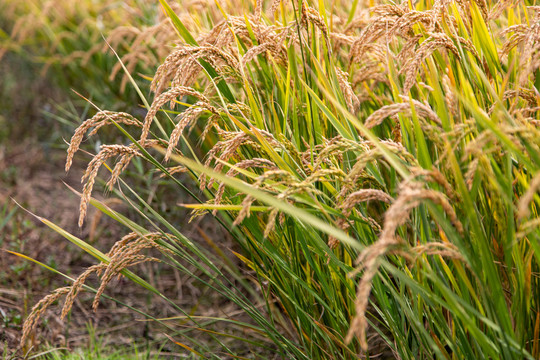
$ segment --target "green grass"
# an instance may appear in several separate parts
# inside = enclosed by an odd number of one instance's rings
[[[106,336],[100,336],[96,335],[95,330],[92,326],[88,325],[89,339],[88,343],[72,349],[61,347],[51,347],[44,351],[28,354],[23,358],[29,360],[33,359],[46,360],[79,360],[81,359],[90,360],[143,359],[174,358],[176,354],[161,350],[153,352],[149,349],[139,346],[131,345],[115,346],[107,342]],[[4,353],[2,358],[6,360],[16,358]]]
[[[60,349],[52,351],[37,358],[44,360],[61,360],[59,359],[76,360],[82,359],[89,360],[102,360],[109,359],[113,360],[120,359],[155,359],[167,357],[166,351],[164,354],[157,350],[153,355],[150,350],[135,346],[115,346],[107,343],[106,336],[96,336],[95,330],[92,326],[88,326],[89,336],[89,342],[84,346],[74,349],[58,348]]]
[[[240,248],[234,254],[245,266],[239,270],[217,245],[209,248],[188,239],[179,227],[140,196],[141,190],[119,178],[113,191],[140,212],[140,221],[131,221],[94,200],[89,201],[141,237],[156,232],[160,234],[150,246],[161,249],[165,264],[197,279],[250,316],[251,324],[220,316],[235,325],[228,333],[211,329],[215,322],[178,307],[179,318],[192,324],[186,329],[161,320],[173,342],[188,351],[206,358],[257,355],[256,349],[270,348],[283,358],[308,359],[355,359],[361,354],[374,357],[380,350],[403,359],[532,359],[540,357],[539,277],[538,178],[540,163],[540,138],[538,130],[537,41],[529,27],[539,24],[527,1],[505,8],[495,19],[487,19],[495,8],[495,2],[449,3],[438,16],[431,0],[397,8],[385,2],[362,23],[345,30],[354,15],[346,3],[291,3],[282,4],[274,17],[263,14],[262,18],[222,16],[228,21],[214,25],[213,32],[222,36],[196,40],[165,0],[160,1],[176,29],[183,48],[199,61],[166,61],[153,80],[153,90],[165,89],[151,104],[138,92],[152,115],[144,119],[154,142],[140,141],[118,119],[109,121],[121,130],[131,147],[104,147],[92,164],[104,156],[128,160],[131,153],[154,167],[154,178],[164,173],[179,193],[192,195],[197,214],[225,206],[214,215]],[[117,261],[67,233],[63,235],[110,267]],[[120,266],[117,270],[162,298],[160,292]],[[517,24],[517,47],[504,46],[512,35],[501,31]],[[182,164],[188,173],[180,180],[166,167]],[[200,183],[201,193],[191,192],[183,183],[188,177]],[[200,333],[210,334],[209,342],[199,340]],[[207,136],[201,137],[208,123],[213,126]],[[175,108],[169,112],[164,105],[172,100]]]

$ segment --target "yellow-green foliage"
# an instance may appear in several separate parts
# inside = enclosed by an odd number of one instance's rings
[[[388,1],[341,3],[286,1],[258,5],[238,16],[223,14],[223,20],[194,35],[184,20],[163,0],[162,5],[176,32],[178,43],[152,77],[154,96],[145,118],[134,121],[129,115],[101,113],[80,128],[107,125],[140,127],[140,137],[129,137],[131,145],[105,145],[88,166],[81,204],[82,223],[99,168],[109,159],[118,158],[109,183],[112,187],[135,156],[146,159],[175,183],[174,173],[181,170],[196,176],[207,199],[188,207],[215,213],[243,249],[239,257],[254,271],[266,301],[266,312],[256,312],[248,305],[243,306],[283,357],[305,359],[356,358],[361,354],[374,356],[380,351],[404,359],[532,359],[540,357],[539,215],[540,151],[538,74],[540,62],[540,16],[529,1],[421,1],[398,4]],[[69,158],[76,153],[82,134],[80,130],[71,142]],[[164,219],[153,213],[165,232],[174,231]],[[196,258],[207,259],[194,248],[189,248]],[[205,154],[198,161],[191,158],[202,150]],[[163,160],[172,160],[171,168],[165,168]],[[169,103],[174,111],[163,111]]]

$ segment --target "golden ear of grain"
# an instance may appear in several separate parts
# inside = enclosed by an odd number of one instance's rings
[[[519,86],[526,87],[529,78],[539,66],[540,40],[540,12],[534,17],[534,22],[528,30],[522,41],[523,45],[523,51],[520,57],[520,69],[525,69],[520,72],[519,82]]]
[[[349,74],[337,67],[335,67],[336,72],[340,88],[343,94],[346,101],[347,107],[350,112],[354,114],[360,105],[360,101],[354,92],[351,84],[348,80]]]
[[[415,56],[411,59],[401,68],[400,73],[405,75],[405,81],[403,87],[403,93],[407,95],[416,82],[416,77],[421,64],[425,60],[435,51],[441,49],[445,49],[451,51],[458,60],[462,58],[457,48],[451,38],[446,33],[431,33],[428,39],[423,42],[418,49]]]
[[[61,319],[63,320],[67,315],[71,309],[75,300],[75,299],[85,283],[89,276],[94,273],[98,273],[104,270],[106,266],[102,263],[100,264],[91,266],[79,276],[71,286],[65,300],[61,313]]]
[[[121,145],[102,145],[99,153],[95,155],[88,165],[85,173],[82,178],[83,183],[86,180],[81,197],[79,216],[79,226],[82,227],[87,211],[88,203],[89,203],[96,177],[100,168],[106,160],[114,156],[121,155],[127,156],[120,162],[121,166],[120,170],[113,172],[113,182],[115,180],[121,170],[127,165],[126,161],[128,161],[134,156],[142,156],[139,152],[132,147]]]
[[[219,116],[218,110],[209,104],[201,101],[199,101],[186,110],[176,118],[180,119],[171,133],[169,140],[169,145],[166,152],[165,157],[165,161],[168,161],[173,151],[177,145],[182,135],[185,128],[194,124],[201,114],[205,111],[209,111],[215,116]],[[200,137],[204,139],[205,135]]]
[[[219,172],[223,169],[225,163],[229,161],[236,153],[241,146],[249,146],[255,149],[260,149],[258,142],[253,141],[251,135],[241,131],[237,132],[232,132],[220,131],[219,134],[223,139],[215,144],[210,150],[207,155],[207,159],[205,162],[205,166],[209,167],[214,159],[219,159],[214,168],[214,171]],[[271,147],[279,148],[283,146],[276,140],[272,134],[264,130],[257,129],[256,131],[263,136],[265,140]],[[211,178],[207,181],[207,177],[202,173],[199,178],[200,188],[203,189],[208,186],[209,187],[213,185],[215,179]]]
[[[206,104],[210,107],[210,102],[206,96],[192,88],[188,87],[181,86],[170,89],[159,95],[153,102],[146,116],[143,124],[141,136],[139,141],[144,142],[148,137],[149,133],[151,124],[158,111],[167,103],[170,102],[172,107],[175,99],[181,96],[192,96],[198,99],[202,102]]]
[[[84,135],[89,129],[94,128],[89,134],[89,136],[96,134],[99,129],[104,126],[113,124],[113,122],[132,126],[142,127],[142,123],[131,115],[123,112],[101,111],[91,118],[85,121],[76,129],[74,134],[71,139],[67,152],[66,166],[65,167],[66,173],[70,169],[73,160],[74,154],[78,151],[83,139]]]
[[[454,244],[447,242],[433,242],[425,244],[416,246],[411,248],[409,252],[414,253],[414,259],[411,259],[414,261],[422,255],[432,255],[441,256],[458,260],[464,261],[463,255],[459,251],[459,250]]]
[[[93,302],[93,309],[96,310],[98,305],[100,296],[102,295],[106,287],[114,277],[120,274],[125,268],[149,261],[160,261],[157,259],[141,254],[141,250],[154,248],[164,252],[170,253],[170,251],[157,243],[164,235],[160,233],[152,233],[142,236],[135,233],[130,233],[115,243],[107,254],[110,259],[109,263],[102,262],[99,264],[91,266],[76,279],[71,286],[63,287],[56,290],[39,301],[33,308],[23,325],[23,334],[20,342],[21,346],[25,345],[29,337],[34,330],[38,321],[42,316],[48,307],[63,296],[67,295],[61,313],[61,319],[64,319],[71,309],[76,297],[89,277],[93,274],[101,275],[101,282]],[[167,237],[174,238],[170,233]]]
[[[32,333],[37,325],[37,322],[42,316],[45,313],[46,309],[61,297],[69,292],[70,287],[63,287],[58,289],[57,289],[52,293],[46,296],[37,303],[32,309],[30,313],[24,322],[23,327],[22,336],[20,342],[21,347],[25,346],[29,337]]]
[[[380,190],[376,189],[362,189],[349,194],[347,197],[339,206],[342,210],[348,210],[350,209],[359,203],[364,202],[371,201],[375,200],[387,203],[391,203],[394,199],[386,193]]]
[[[352,210],[357,204],[370,201],[380,201],[389,204],[393,202],[393,198],[383,191],[376,189],[361,189],[350,194],[337,205],[342,211],[343,216],[336,221],[336,225],[343,230],[347,230],[350,226],[348,220]],[[378,233],[381,231],[381,227],[373,218],[364,215],[357,210],[354,215],[368,224]],[[329,245],[332,249],[340,242],[333,237],[329,237]]]
[[[268,217],[267,224],[265,228],[263,236],[265,239],[268,238],[268,237],[275,227],[276,217],[277,219],[278,213],[278,209],[272,209]]]
[[[428,200],[436,204],[441,206],[458,232],[463,233],[463,227],[454,210],[445,196],[441,193],[437,191],[423,188],[423,184],[419,182],[410,180],[413,178],[403,181],[400,187],[400,191],[399,195],[386,212],[383,229],[378,241],[363,251],[358,257],[357,262],[360,266],[354,273],[363,270],[364,272],[357,288],[357,297],[355,303],[356,314],[351,322],[350,328],[345,340],[349,343],[354,336],[358,336],[362,349],[367,352],[368,347],[366,333],[368,324],[366,314],[372,282],[374,277],[378,271],[380,257],[387,253],[393,248],[402,243],[402,240],[395,235],[397,228],[405,223],[409,217],[410,212],[422,202]]]
[[[435,123],[439,126],[442,126],[442,122],[436,113],[432,110],[430,106],[416,100],[412,100],[407,97],[402,95],[401,98],[405,101],[402,103],[392,104],[384,106],[371,114],[365,121],[364,125],[369,129],[381,124],[385,118],[392,117],[400,113],[404,114],[406,116],[412,116],[411,102],[414,107],[414,109],[418,116],[422,118],[427,119]]]
[[[325,23],[323,18],[317,10],[309,6],[307,2],[303,0],[301,6],[301,22],[304,27],[308,27],[307,26],[309,22],[318,28],[326,39],[328,40],[328,29]]]

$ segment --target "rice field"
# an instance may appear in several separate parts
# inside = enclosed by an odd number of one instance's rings
[[[87,107],[87,115],[66,138],[66,172],[80,156],[88,160],[81,181],[78,227],[89,227],[87,213],[93,207],[119,224],[126,232],[106,250],[36,214],[38,220],[96,259],[95,263],[35,304],[24,321],[19,348],[22,353],[32,353],[44,312],[54,306],[62,319],[68,318],[81,291],[94,293],[93,310],[98,309],[114,279],[122,276],[174,310],[165,317],[132,307],[120,296],[107,299],[129,307],[161,330],[159,335],[178,353],[190,358],[307,359],[538,359],[540,355],[540,112],[540,8],[532,1],[492,0],[344,1],[307,0],[255,1],[95,1],[60,5],[38,0],[26,3],[6,2],[12,26],[6,33],[4,51],[31,54],[64,83],[79,79],[76,91]],[[211,314],[180,306],[174,296],[159,289],[160,278],[143,273],[140,264],[153,263],[195,281],[228,309]],[[188,210],[192,221],[215,222],[218,231],[195,242],[174,215]],[[127,204],[128,213],[117,212],[94,195],[105,192]],[[45,54],[31,49],[46,42]],[[96,146],[89,146],[89,139],[99,139]],[[147,196],[148,189],[164,189]]]

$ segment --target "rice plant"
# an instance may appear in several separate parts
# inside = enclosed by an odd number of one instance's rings
[[[142,261],[162,261],[185,272],[184,260],[197,267],[204,276],[193,274],[249,314],[254,324],[234,324],[251,331],[237,340],[271,350],[283,358],[312,359],[398,358],[403,359],[534,359],[540,357],[539,236],[538,199],[540,157],[538,71],[540,15],[530,1],[476,1],[426,0],[396,4],[390,1],[348,2],[275,1],[268,5],[258,1],[252,12],[239,17],[222,12],[223,20],[196,38],[165,0],[159,0],[179,38],[177,44],[152,77],[153,102],[140,98],[148,111],[144,119],[103,110],[80,126],[69,144],[67,170],[87,130],[93,134],[103,126],[116,126],[130,143],[102,145],[84,173],[79,225],[83,225],[88,206],[95,205],[128,227],[132,231],[105,255],[70,234],[64,235],[100,260],[71,285],[57,290],[37,304],[26,323],[25,334],[30,335],[43,307],[64,296],[63,316],[91,272],[101,275],[95,305],[112,277],[121,273],[160,296],[158,291],[125,268]],[[176,175],[183,172],[198,182],[204,198],[192,192],[193,200],[178,199],[197,216],[215,216],[242,249],[236,255],[252,273],[249,278],[258,284],[259,292],[249,294],[251,284],[226,258],[188,239],[121,178],[132,161],[141,158],[180,190],[186,188]],[[205,358],[253,354],[252,347],[237,348],[224,341],[228,334],[212,333],[215,349],[166,322],[172,341]],[[148,229],[106,208],[91,197],[100,168],[110,168],[109,187],[139,209]],[[177,310],[200,330],[203,326],[196,317]],[[141,251],[150,247],[162,253],[159,260]]]

